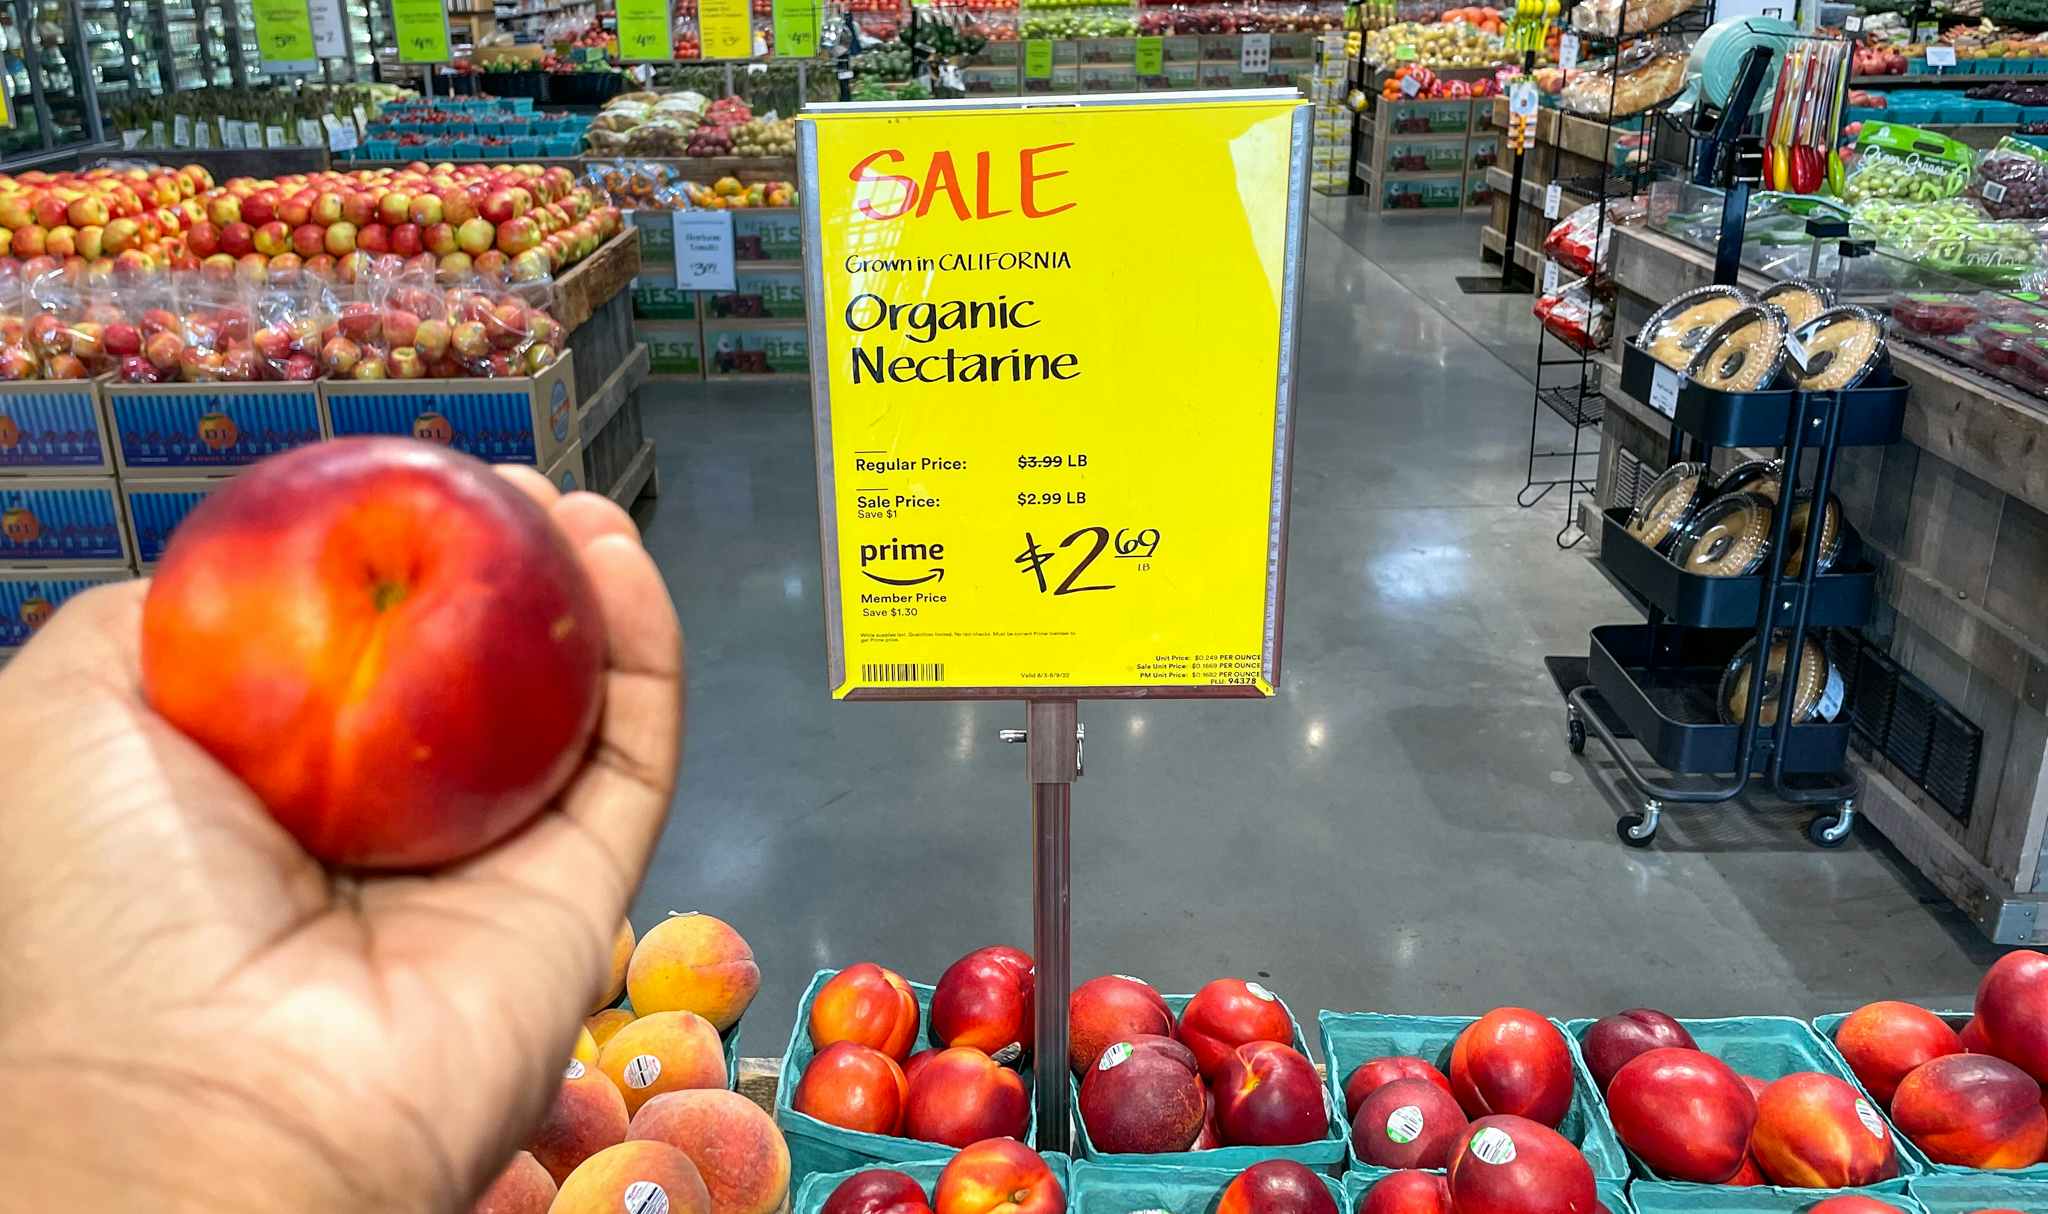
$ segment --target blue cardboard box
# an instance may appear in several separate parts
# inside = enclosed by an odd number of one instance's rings
[[[133,572],[125,568],[100,570],[26,571],[14,570],[0,571],[0,656],[26,645],[29,639],[67,599],[96,585],[133,578]]]
[[[0,479],[0,565],[67,566],[126,566],[132,557],[116,480],[110,477],[27,477]]]
[[[119,469],[123,475],[217,475],[328,436],[319,387],[309,380],[301,383],[105,384],[107,412]]]
[[[227,477],[149,480],[130,479],[122,481],[122,492],[130,529],[130,539],[136,563],[146,571],[159,561],[174,529],[202,500],[228,481]]]
[[[110,472],[114,466],[99,394],[99,384],[91,380],[73,381],[28,381],[0,384],[0,472],[87,474]]]
[[[488,379],[320,382],[333,436],[376,435],[411,436],[448,445],[489,462],[526,464],[547,471],[580,438],[572,360],[564,356],[537,376]]]

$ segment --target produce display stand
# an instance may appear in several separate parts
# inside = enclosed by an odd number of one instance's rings
[[[639,211],[628,217],[641,233],[646,259],[631,292],[637,334],[650,350],[653,375],[663,380],[803,383],[809,376],[809,335],[804,303],[802,246],[797,208],[749,208],[734,210],[735,288],[729,293],[678,290],[673,261],[673,232],[669,212]]]
[[[1369,122],[1360,120],[1353,174],[1370,199],[1373,213],[1399,215],[1492,210],[1488,170],[1500,160],[1504,136],[1491,125],[1491,99],[1374,99]]]
[[[577,427],[583,458],[583,486],[630,507],[639,497],[659,495],[652,440],[644,434],[640,392],[649,378],[649,351],[634,333],[631,286],[641,266],[640,234],[629,226],[556,282],[557,317],[568,331],[566,347],[574,362],[578,386]]]
[[[1890,350],[1893,374],[1910,389],[1903,406],[1902,441],[1887,448],[1845,448],[1835,475],[1844,519],[1854,529],[1865,559],[1880,572],[1872,586],[1878,624],[1861,635],[1838,629],[1829,650],[1849,665],[1851,744],[1847,760],[1859,812],[1993,940],[2008,944],[2048,944],[2048,780],[2048,627],[2039,610],[2048,593],[2048,468],[2033,453],[2048,448],[2048,412],[2033,398],[1896,340]],[[1603,452],[1595,501],[1581,503],[1581,522],[1599,541],[1604,512],[1628,507],[1666,459],[1672,422],[1624,385],[1620,363],[1608,361],[1604,378]],[[1713,279],[1713,250],[1631,225],[1616,230],[1613,258],[1618,332],[1633,331],[1657,304]],[[1935,761],[1934,736],[1949,738],[1970,760],[1959,765]],[[1754,289],[1773,280],[1747,269],[1737,281]],[[1730,450],[1724,463],[1750,455]]]

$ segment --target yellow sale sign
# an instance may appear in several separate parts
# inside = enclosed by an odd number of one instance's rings
[[[832,688],[836,697],[1272,695],[1277,678],[1294,346],[1310,111],[1290,90],[1174,98],[1101,97],[1060,105],[982,102],[816,107],[798,123]]]

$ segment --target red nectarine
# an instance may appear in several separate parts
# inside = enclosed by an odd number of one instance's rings
[[[1096,1150],[1107,1153],[1168,1153],[1190,1150],[1202,1130],[1208,1103],[1192,1052],[1176,1040],[1156,1035],[1140,1035],[1108,1047],[1081,1080],[1077,1110]]]
[[[1635,1008],[1603,1018],[1588,1028],[1580,1042],[1582,1054],[1597,1086],[1604,1092],[1615,1073],[1636,1055],[1658,1048],[1698,1048],[1689,1032],[1672,1017],[1654,1009]]]
[[[915,995],[900,974],[873,963],[860,963],[839,971],[821,987],[811,1003],[808,1032],[814,1047],[820,1049],[839,1041],[854,1041],[881,1051],[900,1062],[908,1057],[919,1026],[920,1016]]]
[[[1452,1205],[1447,1181],[1444,1175],[1420,1170],[1406,1170],[1392,1173],[1373,1184],[1357,1207],[1357,1214],[1452,1214]]]
[[[918,1182],[903,1172],[887,1169],[869,1169],[858,1172],[839,1183],[822,1205],[819,1214],[882,1214],[893,1209],[910,1210],[929,1207],[926,1195]]]
[[[1355,1116],[1360,1104],[1377,1088],[1400,1079],[1422,1079],[1437,1085],[1447,1093],[1451,1092],[1449,1081],[1434,1065],[1420,1058],[1404,1056],[1387,1056],[1368,1060],[1353,1069],[1344,1084],[1347,1119]]]
[[[1448,1071],[1453,1093],[1468,1114],[1476,1119],[1497,1113],[1522,1116],[1555,1128],[1570,1108],[1574,1078],[1569,1046],[1558,1029],[1538,1013],[1523,1008],[1503,1007],[1487,1013],[1461,1032],[1454,1043]]]
[[[1963,1046],[1956,1032],[1937,1015],[1916,1005],[1897,1001],[1879,1001],[1864,1006],[1846,1016],[1836,1028],[1834,1042],[1853,1072],[1880,1106],[1888,1107],[1900,1081],[1913,1070],[1931,1059],[1962,1052]]]
[[[903,1134],[908,1137],[960,1148],[987,1138],[1021,1138],[1027,1133],[1031,1099],[1020,1076],[972,1047],[952,1047],[940,1052],[919,1069],[916,1081],[908,1085]]]
[[[805,1068],[791,1100],[795,1111],[842,1128],[873,1134],[895,1135],[901,1132],[909,1088],[903,1072],[888,1055],[853,1041],[836,1042],[816,1054]]]
[[[1486,1117],[1474,1122],[1449,1167],[1448,1183],[1454,1209],[1460,1214],[1582,1214],[1595,1208],[1597,1197],[1591,1166],[1575,1145],[1554,1130],[1538,1122],[1516,1115]]]
[[[1205,1079],[1215,1080],[1237,1045],[1263,1040],[1292,1045],[1293,1027],[1289,1011],[1273,992],[1261,985],[1230,977],[1210,981],[1184,1005],[1174,1035],[1193,1051]]]
[[[568,542],[532,499],[470,455],[401,438],[349,438],[314,444],[260,462],[206,498],[175,531],[149,589],[141,619],[141,685],[150,705],[244,781],[302,846],[325,862],[356,867],[427,867],[475,854],[521,826],[552,798],[581,761],[601,705],[606,639],[595,592]]]
[[[1034,1150],[1011,1138],[999,1137],[968,1143],[948,1162],[934,1185],[932,1207],[936,1214],[1064,1214],[1067,1198],[1050,1166]]]
[[[1102,975],[1076,986],[1070,999],[1070,1068],[1077,1077],[1084,1075],[1108,1046],[1140,1035],[1169,1036],[1173,1033],[1173,1017],[1164,999],[1156,989],[1138,979],[1120,975]]]
[[[1898,1172],[1898,1161],[1890,1130],[1876,1108],[1845,1080],[1817,1072],[1796,1072],[1770,1083],[1758,1100],[1757,1120],[1751,1136],[1751,1149],[1764,1175],[1778,1185],[1811,1188],[1861,1187],[1894,1177]]]
[[[1932,1059],[1911,1072],[1898,1085],[1890,1108],[1895,1127],[1936,1163],[1983,1169],[2011,1169],[2039,1163],[2048,1144],[2048,1112],[2042,1108],[2042,1088],[2020,1068],[1997,1057],[1958,1053]]]
[[[937,983],[930,1004],[931,1036],[941,1046],[970,1046],[1005,1062],[1015,1061],[1031,1044],[1034,1025],[1034,966],[1029,956],[1008,946],[988,946],[969,953],[948,968]]]
[[[1312,1062],[1290,1046],[1263,1040],[1240,1045],[1229,1055],[1214,1081],[1217,1125],[1225,1141],[1233,1145],[1277,1146],[1307,1143],[1325,1137],[1329,1130],[1325,1094]]]
[[[1239,1174],[1226,1186],[1217,1203],[1214,1214],[1339,1214],[1338,1207],[1322,1178],[1300,1163],[1289,1160],[1270,1160],[1254,1164]]]
[[[1981,1034],[1990,1053],[2015,1064],[2039,1082],[2048,1081],[2048,956],[2034,950],[2016,950],[2000,958],[1982,977],[1975,998],[1975,1027]]]
[[[1720,1184],[1740,1169],[1756,1118],[1756,1103],[1737,1074],[1722,1061],[1694,1048],[1658,1048],[1636,1055],[1615,1073],[1607,1091],[1608,1108],[1620,1141],[1665,1179],[1708,1184]]]
[[[1462,1141],[1468,1121],[1450,1092],[1425,1079],[1402,1079],[1379,1087],[1362,1102],[1351,1124],[1350,1139],[1354,1153],[1367,1164],[1394,1169],[1439,1169],[1447,1166],[1452,1153]]]

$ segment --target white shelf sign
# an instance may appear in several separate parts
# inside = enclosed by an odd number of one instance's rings
[[[1558,66],[1563,70],[1571,70],[1578,65],[1580,50],[1580,42],[1577,34],[1565,33],[1560,36],[1558,52]]]
[[[1545,188],[1543,207],[1543,214],[1546,219],[1556,219],[1561,211],[1561,186],[1556,183],[1551,183]]]
[[[684,290],[729,291],[735,290],[733,224],[730,210],[673,211],[674,259],[677,287]]]
[[[1535,116],[1539,106],[1539,96],[1536,84],[1525,81],[1513,85],[1509,92],[1509,112],[1513,115],[1527,118]]]
[[[1930,46],[1926,48],[1925,59],[1928,67],[1955,67],[1957,60],[1956,51],[1953,46]]]
[[[1661,364],[1654,371],[1648,403],[1658,411],[1668,417],[1675,417],[1675,410],[1684,378],[1683,374]]]
[[[1239,71],[1246,74],[1263,74],[1269,69],[1271,33],[1255,33],[1246,33],[1241,36]]]

